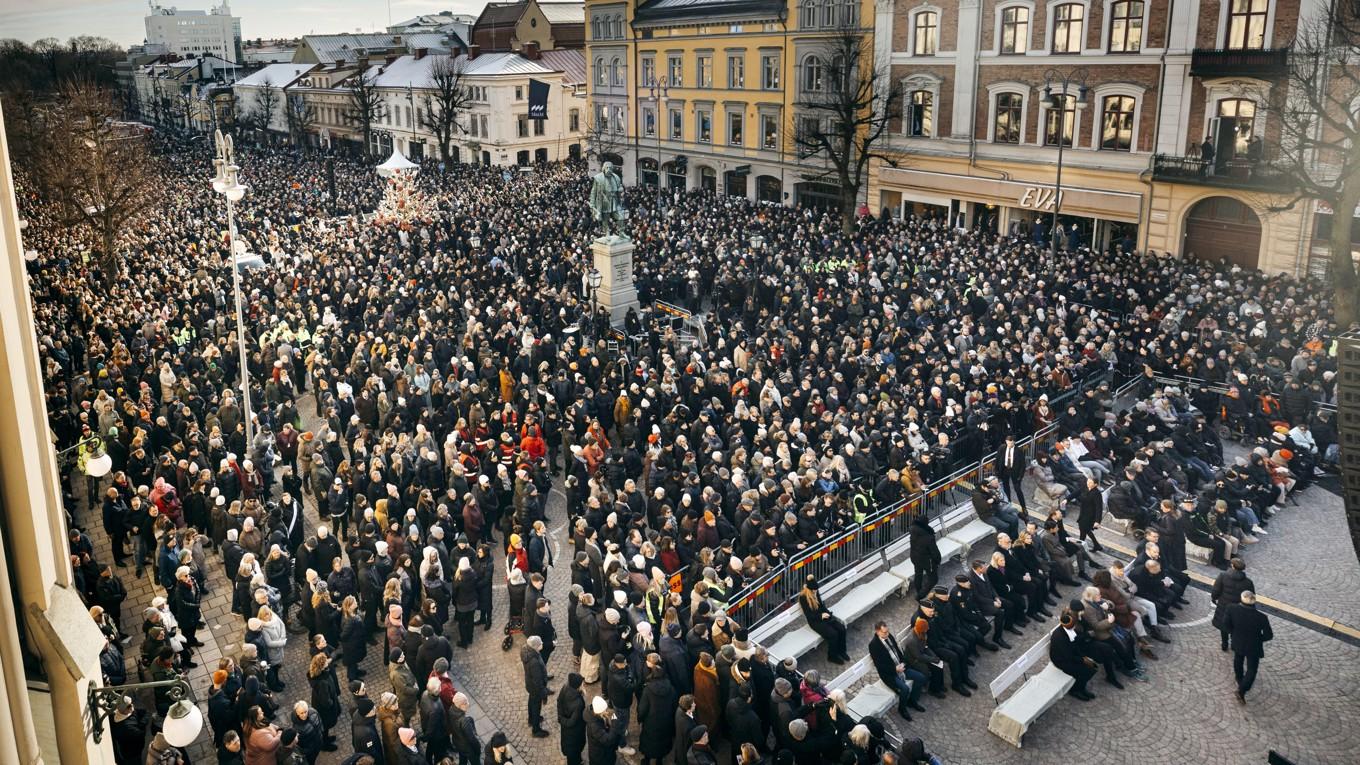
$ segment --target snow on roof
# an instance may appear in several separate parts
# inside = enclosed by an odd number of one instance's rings
[[[464,67],[464,76],[531,75],[549,74],[555,70],[535,61],[531,61],[516,53],[492,53],[481,55],[470,61],[464,56],[458,56],[454,61],[454,65]],[[408,55],[399,58],[390,64],[381,66],[375,80],[376,87],[393,88],[432,88],[431,71],[435,62],[447,58],[442,56],[428,55],[420,59]]]
[[[538,6],[547,20],[551,24],[584,24],[585,15],[583,2],[540,2]]]
[[[288,85],[313,68],[313,64],[280,63],[269,65],[254,73],[237,81],[237,85],[260,87],[267,84],[276,87],[282,87]]]

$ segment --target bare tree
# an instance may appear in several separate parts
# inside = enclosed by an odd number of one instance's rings
[[[270,127],[279,105],[280,99],[279,89],[274,85],[271,79],[266,78],[257,91],[255,108],[251,115],[251,122],[260,132],[262,142],[267,145],[271,142],[271,132]]]
[[[793,131],[796,157],[805,168],[803,179],[838,187],[843,231],[853,231],[859,194],[868,182],[870,161],[876,158],[896,168],[904,156],[886,145],[891,124],[900,107],[903,95],[902,86],[890,77],[888,62],[876,62],[871,37],[855,25],[847,25],[822,43],[821,49],[801,67],[795,103]]]
[[[626,148],[626,135],[614,131],[610,125],[607,114],[601,117],[598,113],[593,112],[586,131],[586,156],[598,164],[608,157],[620,157]],[[659,123],[656,128],[660,130]]]
[[[377,75],[376,71],[365,64],[350,80],[348,86],[348,108],[345,113],[345,117],[348,122],[361,128],[365,156],[371,156],[371,141],[374,123],[386,117],[387,107],[376,83]]]
[[[1293,44],[1286,76],[1267,94],[1259,94],[1280,133],[1278,145],[1265,160],[1267,168],[1284,176],[1278,188],[1291,194],[1290,203],[1272,208],[1277,211],[1318,199],[1333,210],[1329,241],[1329,277],[1335,292],[1335,317],[1343,329],[1360,320],[1360,284],[1352,256],[1353,214],[1360,202],[1360,66],[1360,24],[1350,3],[1335,3],[1329,16],[1300,26]]]
[[[174,96],[174,103],[176,118],[179,123],[178,127],[188,130],[192,129],[195,99],[191,88],[182,87]]]
[[[439,56],[431,63],[430,78],[432,92],[423,96],[424,109],[420,119],[421,125],[434,135],[442,162],[448,162],[450,155],[450,147],[455,135],[462,130],[458,118],[472,100],[471,90],[464,85],[465,71],[464,61],[456,59],[452,56]]]
[[[290,140],[296,146],[300,146],[305,143],[307,135],[315,124],[317,117],[317,108],[301,95],[287,94],[285,117],[287,122]]]
[[[73,81],[63,88],[61,98],[47,109],[37,147],[24,157],[48,197],[55,200],[66,225],[86,227],[98,244],[98,259],[107,277],[114,278],[118,273],[117,240],[129,221],[155,203],[152,161],[139,130],[117,122],[118,111],[109,93],[87,81]]]

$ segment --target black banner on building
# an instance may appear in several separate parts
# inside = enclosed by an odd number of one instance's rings
[[[550,87],[547,83],[529,79],[529,105],[528,118],[533,119],[547,119],[547,101]]]

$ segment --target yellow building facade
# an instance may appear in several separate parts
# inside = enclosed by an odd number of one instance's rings
[[[875,4],[870,0],[586,0],[586,60],[589,76],[590,155],[595,165],[607,159],[617,165],[626,184],[658,185],[675,190],[702,189],[768,203],[825,202],[834,199],[833,190],[811,181],[806,162],[800,162],[792,136],[800,94],[816,83],[829,40],[851,29],[872,37]]]

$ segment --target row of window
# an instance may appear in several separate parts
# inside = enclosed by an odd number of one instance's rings
[[[1224,46],[1234,50],[1264,49],[1269,0],[1230,0]],[[1145,3],[1140,0],[1119,0],[1111,5],[1107,51],[1116,53],[1141,51],[1143,45]],[[1085,46],[1085,6],[1078,3],[1066,3],[1054,7],[1052,32],[1048,48],[1052,54],[1079,54]],[[1029,7],[1012,5],[1000,9],[998,51],[1003,54],[1023,54],[1029,51],[1031,42],[1031,11]],[[912,55],[935,55],[938,49],[940,24],[939,13],[932,10],[917,12],[912,19]]]
[[[1100,100],[1100,129],[1097,146],[1100,150],[1129,152],[1134,149],[1136,98],[1128,95],[1108,95]],[[1014,92],[1002,92],[995,95],[993,107],[992,141],[1002,144],[1020,144],[1023,140],[1025,95]],[[1072,147],[1077,127],[1077,109],[1075,96],[1054,94],[1055,104],[1044,111],[1042,145]],[[934,92],[927,90],[914,90],[907,95],[905,113],[905,132],[911,136],[933,136]]]
[[[619,14],[593,16],[591,22],[591,40],[625,39],[625,22],[623,16]]]
[[[799,17],[799,25],[801,29],[820,29],[858,26],[859,21],[859,0],[802,0]]]
[[[640,88],[653,88],[659,85],[669,88],[686,87],[683,54],[669,54],[666,58],[666,74],[659,80],[657,74],[657,63],[654,54],[641,57],[641,76],[639,82]],[[594,62],[596,87],[626,87],[626,66],[620,57],[614,57],[607,62],[603,57],[597,57]],[[727,89],[739,90],[747,88],[745,52],[729,52],[726,57],[725,80]],[[765,90],[778,90],[780,86],[780,56],[777,52],[760,55],[759,88]],[[690,88],[713,88],[715,80],[714,54],[700,53],[695,56],[694,81]]]
[[[595,110],[596,125],[607,132],[622,134],[626,132],[626,112],[624,106],[597,104]],[[779,149],[779,116],[775,114],[759,114],[757,120],[758,131],[753,146],[760,149],[775,150]],[[722,140],[729,146],[748,146],[745,111],[739,110],[730,110],[725,113],[725,134]],[[718,140],[716,136],[713,109],[705,107],[695,107],[693,111],[694,128],[693,139],[696,143],[712,144]],[[668,140],[683,141],[685,120],[683,107],[670,107],[666,112],[667,122],[665,136]],[[641,111],[641,134],[643,138],[657,139],[659,127],[658,112],[654,105],[645,105]]]

